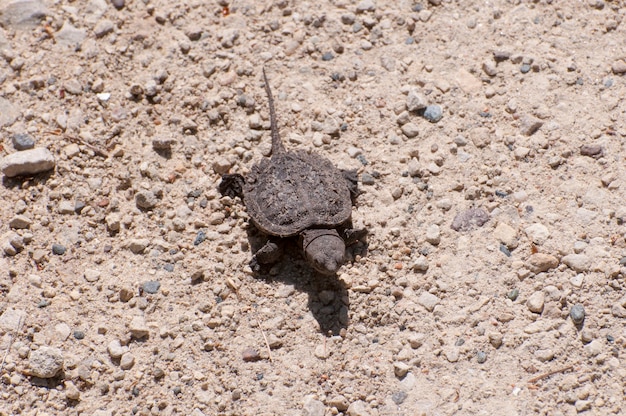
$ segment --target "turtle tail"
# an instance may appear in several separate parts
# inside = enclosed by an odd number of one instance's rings
[[[266,75],[264,66],[262,69],[266,93],[268,97],[269,106],[270,114],[271,136],[272,140],[272,155],[280,154],[281,153],[285,153],[285,149],[280,136],[277,125],[276,116],[273,97],[271,91]]]

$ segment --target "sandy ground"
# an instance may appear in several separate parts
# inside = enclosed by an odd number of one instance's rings
[[[0,415],[492,415],[625,415],[626,344],[624,138],[626,51],[623,1],[569,1],[305,1],[27,0],[0,1],[0,121],[2,182],[0,192]],[[280,129],[287,148],[317,151],[341,169],[359,169],[361,193],[352,212],[355,225],[369,229],[367,240],[349,248],[348,259],[335,278],[314,274],[294,247],[273,268],[255,274],[248,265],[255,236],[242,201],[221,196],[216,189],[222,173],[245,173],[270,151],[268,108],[260,68],[265,67],[274,93]]]

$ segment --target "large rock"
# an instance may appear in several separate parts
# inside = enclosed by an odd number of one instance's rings
[[[30,370],[30,374],[36,377],[43,378],[52,378],[59,374],[63,370],[64,358],[62,351],[57,348],[48,347],[44,346],[35,351],[31,352],[29,359]]]
[[[7,177],[11,177],[25,175],[32,175],[53,169],[55,165],[55,159],[51,152],[45,148],[36,148],[11,154],[0,160],[0,169]]]
[[[37,26],[40,22],[49,13],[41,0],[2,0],[0,3],[0,24],[5,27],[22,28],[31,28]]]

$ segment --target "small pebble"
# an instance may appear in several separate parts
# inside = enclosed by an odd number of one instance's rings
[[[399,378],[404,378],[410,369],[409,365],[403,362],[394,362],[393,366],[394,370],[394,374]]]
[[[531,136],[533,134],[544,124],[542,120],[530,115],[524,115],[520,120],[520,131],[523,135],[527,136]]]
[[[133,338],[138,339],[145,337],[149,334],[149,329],[145,322],[145,319],[141,316],[134,316],[131,321],[129,325],[129,330]]]
[[[135,196],[136,206],[141,209],[150,210],[157,206],[158,200],[155,194],[151,191],[139,191]]]
[[[487,354],[483,351],[478,351],[476,355],[477,359],[477,362],[481,364],[486,362],[487,358]]]
[[[522,64],[520,68],[520,72],[524,74],[529,72],[531,68],[531,65],[529,64]]]
[[[71,380],[68,380],[64,382],[65,392],[65,397],[69,400],[78,401],[80,398],[80,391],[76,386]]]
[[[125,4],[125,0],[111,0],[111,2],[116,9],[119,10],[123,8],[124,8]]]
[[[148,239],[131,239],[128,243],[128,248],[132,253],[137,254],[143,254],[145,251],[150,242]]]
[[[194,240],[193,244],[196,246],[200,244],[204,241],[206,240],[207,236],[206,237],[206,232],[202,230],[200,230],[197,234],[195,239]]]
[[[242,351],[242,357],[245,362],[252,362],[259,361],[261,358],[259,353],[256,349],[252,348],[247,348]]]
[[[126,346],[122,346],[119,340],[112,340],[107,346],[107,351],[112,359],[119,359],[124,353],[128,352],[129,348]]]
[[[152,140],[152,146],[155,151],[166,151],[171,150],[172,145],[175,143],[175,139],[169,137],[165,138],[161,137],[163,138],[157,138]]]
[[[406,399],[408,396],[408,394],[404,391],[399,391],[392,394],[392,398],[393,402],[397,405],[401,405]]]
[[[94,28],[94,33],[98,39],[110,33],[115,29],[115,25],[111,20],[105,19],[101,19],[96,25]]]
[[[409,112],[415,112],[427,108],[426,100],[424,96],[413,89],[408,92],[406,103],[406,107]]]
[[[371,174],[367,173],[363,173],[361,176],[361,180],[363,185],[374,185],[375,183],[375,179]]]
[[[12,142],[13,146],[16,150],[21,151],[34,148],[35,142],[33,138],[29,134],[25,133],[17,133],[12,136]]]
[[[424,308],[430,312],[432,312],[437,304],[439,303],[440,299],[435,295],[428,292],[424,292],[419,296],[418,301],[418,303],[424,307]]]
[[[569,267],[575,271],[579,273],[586,272],[590,269],[591,265],[591,258],[584,254],[579,254],[573,253],[562,257],[561,262]]]
[[[585,318],[585,310],[583,305],[581,304],[575,304],[570,310],[570,316],[572,320],[575,325],[579,325],[582,324]]]
[[[29,229],[32,224],[32,220],[29,218],[23,215],[16,215],[16,216],[12,218],[9,222],[9,227],[12,229]]]
[[[101,275],[101,272],[97,270],[91,269],[85,269],[84,273],[84,277],[87,282],[92,283],[98,281]]]
[[[120,363],[120,368],[123,370],[127,370],[131,369],[134,365],[135,361],[135,357],[130,352],[126,352],[121,356]]]
[[[414,123],[411,122],[404,124],[401,128],[402,133],[407,137],[410,138],[416,137],[419,133],[419,127]]]
[[[142,287],[144,292],[151,294],[153,294],[157,293],[160,287],[160,282],[156,281],[150,281],[143,283]]]
[[[430,105],[428,106],[427,106],[424,112],[423,117],[427,120],[432,123],[435,123],[441,120],[443,116],[442,108],[438,105]]]
[[[61,255],[65,254],[66,250],[66,247],[60,244],[56,244],[56,243],[52,245],[52,250],[53,254],[57,255]]]
[[[594,157],[600,156],[603,152],[603,149],[601,145],[593,144],[586,144],[581,146],[580,151],[581,155],[585,156]]]
[[[360,14],[360,13],[369,12],[374,12],[376,8],[376,6],[373,0],[363,0],[357,4],[356,8],[356,12]]]
[[[514,289],[510,291],[509,291],[507,295],[507,296],[510,300],[514,301],[518,298],[519,294],[519,289]]]
[[[85,333],[83,331],[79,330],[75,330],[73,335],[75,339],[80,340],[85,338]]]
[[[543,310],[545,301],[545,296],[543,291],[537,291],[530,296],[527,301],[527,306],[530,311],[534,313],[540,314]]]
[[[456,231],[467,231],[475,227],[482,227],[489,219],[489,215],[485,209],[479,208],[471,208],[456,215],[451,225],[451,228]]]
[[[329,61],[333,59],[334,57],[333,53],[331,52],[327,52],[322,55],[322,61]]]

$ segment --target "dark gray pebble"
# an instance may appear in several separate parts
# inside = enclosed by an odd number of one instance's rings
[[[80,340],[85,338],[85,334],[84,332],[80,330],[76,330],[75,332],[74,330],[74,338],[78,340]]]
[[[66,250],[66,247],[60,244],[56,244],[56,243],[52,245],[52,250],[53,254],[57,255],[61,255],[65,254]]]
[[[369,165],[368,164],[368,162],[366,158],[363,154],[360,154],[355,158],[365,166]]]
[[[372,185],[375,183],[375,179],[371,174],[367,173],[363,173],[361,176],[361,180],[364,185]]]
[[[119,10],[123,8],[125,5],[125,0],[111,0],[111,2],[115,8]]]
[[[495,195],[501,198],[504,198],[508,196],[508,194],[506,192],[498,190],[496,190],[495,193]]]
[[[51,302],[47,299],[41,299],[37,305],[38,308],[44,308],[50,305]]]
[[[494,59],[496,62],[500,62],[505,61],[509,59],[511,55],[511,52],[499,50],[494,52]]]
[[[479,208],[471,208],[467,210],[457,214],[454,219],[451,225],[451,228],[456,231],[466,231],[471,229],[471,228],[483,226],[489,219],[489,215],[485,209]]]
[[[199,231],[195,239],[193,244],[197,246],[197,245],[201,244],[205,239],[206,241],[206,234],[203,230]]]
[[[435,123],[441,120],[443,115],[441,107],[438,105],[431,105],[427,106],[424,112],[423,117],[432,123]]]
[[[574,324],[578,325],[582,323],[584,321],[585,317],[585,310],[583,305],[581,304],[575,304],[570,310],[570,316]]]
[[[337,72],[333,72],[331,75],[331,79],[334,81],[338,82],[342,82],[344,81],[346,77],[341,73]]]
[[[331,52],[327,52],[322,55],[322,60],[325,61],[329,61],[333,59],[334,57],[333,53]]]
[[[174,265],[170,263],[168,263],[164,265],[164,269],[169,272],[173,272],[174,270]]]
[[[182,393],[182,388],[178,386],[175,386],[173,389],[173,393],[176,395],[178,395]]]
[[[408,396],[408,394],[404,391],[399,391],[392,394],[392,398],[393,402],[397,405],[401,405],[406,399]]]
[[[143,291],[150,294],[154,294],[157,293],[160,287],[160,282],[156,281],[150,281],[146,282],[142,285]]]
[[[463,338],[458,338],[455,342],[455,346],[460,346],[464,345],[465,341]]]
[[[514,289],[509,292],[508,292],[507,296],[510,300],[514,301],[518,298],[519,294],[519,289]]]
[[[481,364],[486,362],[487,358],[487,354],[483,351],[478,351],[476,355],[477,359],[477,362]]]
[[[18,151],[20,151],[34,148],[35,142],[33,138],[29,134],[23,133],[17,133],[12,136],[12,143],[14,148]]]
[[[500,244],[499,250],[508,257],[512,256],[511,255],[511,253],[507,246],[503,244]]]
[[[529,72],[531,68],[530,64],[522,64],[520,68],[520,72],[525,74]]]

